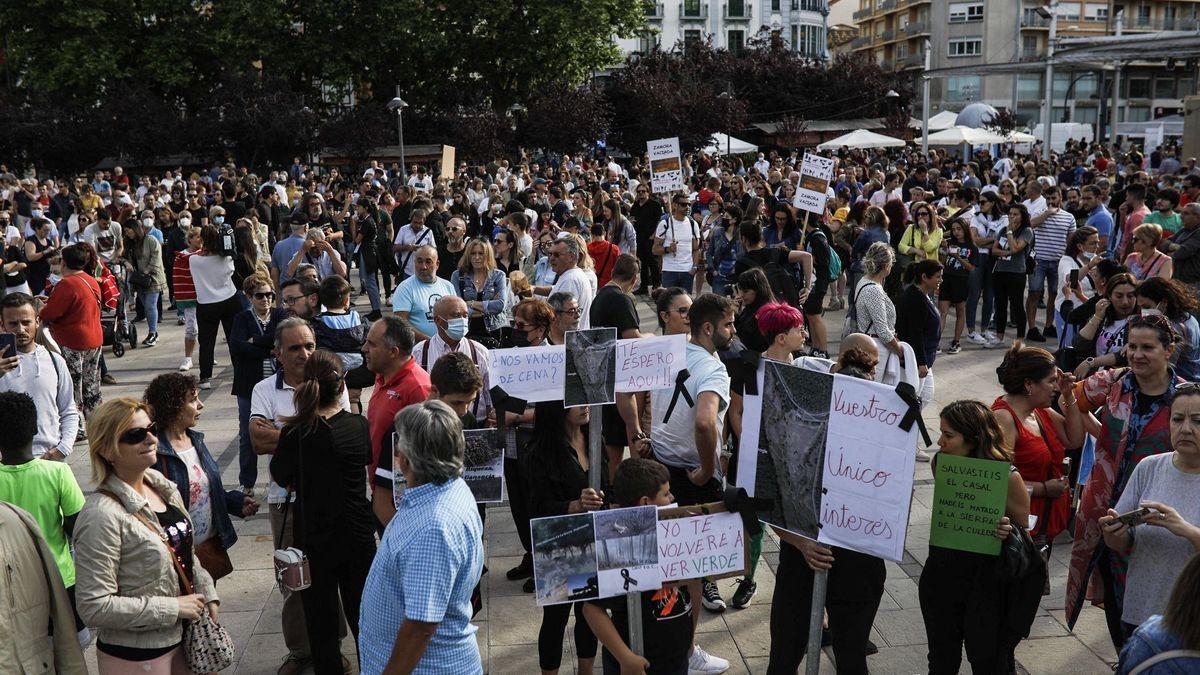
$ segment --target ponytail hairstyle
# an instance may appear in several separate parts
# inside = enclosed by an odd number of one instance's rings
[[[1026,385],[1028,381],[1041,381],[1057,371],[1057,364],[1053,355],[1045,349],[1025,346],[1021,340],[1016,340],[1005,354],[1001,364],[996,369],[999,383],[1007,394],[1026,396],[1029,392]]]
[[[1011,462],[1013,458],[1011,449],[1006,446],[1003,434],[991,410],[979,401],[971,400],[959,400],[946,405],[940,413],[940,418],[965,439],[974,443],[969,456],[973,458]]]
[[[321,419],[318,411],[331,405],[340,398],[344,387],[344,367],[340,358],[327,350],[319,349],[313,353],[306,363],[304,371],[304,380],[296,389],[294,394],[295,414],[283,420],[285,425],[299,427],[303,433],[312,433]]]
[[[943,266],[939,261],[932,259],[924,259],[911,264],[904,270],[903,277],[903,282],[907,284],[919,284],[924,278],[931,277],[943,270]]]

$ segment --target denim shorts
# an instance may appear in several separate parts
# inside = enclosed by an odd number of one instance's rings
[[[1033,273],[1030,276],[1028,284],[1028,291],[1030,295],[1039,295],[1048,287],[1052,298],[1056,296],[1058,279],[1057,278],[1058,260],[1037,260]]]

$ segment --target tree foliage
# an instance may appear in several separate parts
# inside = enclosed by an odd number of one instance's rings
[[[1014,112],[1006,108],[1001,108],[984,120],[984,127],[999,134],[1006,136],[1016,129],[1018,122],[1017,118]]]

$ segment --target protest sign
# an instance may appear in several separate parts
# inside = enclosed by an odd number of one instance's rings
[[[473,494],[477,503],[493,503],[503,501],[505,493],[503,475],[503,454],[497,442],[497,429],[471,429],[464,431],[465,449],[463,478]]]
[[[562,395],[565,407],[607,404],[615,402],[615,382],[617,333],[614,327],[570,331],[566,332],[566,375]]]
[[[678,373],[686,368],[686,352],[687,340],[683,334],[625,339],[617,341],[616,362],[616,380],[615,391],[627,393],[674,387]]]
[[[827,191],[832,178],[834,160],[813,154],[805,154],[802,160],[800,175],[800,183],[796,191],[793,206],[802,210],[818,214],[824,214],[827,197]]]
[[[439,176],[446,179],[453,180],[455,177],[456,168],[455,163],[456,151],[455,146],[443,145]]]
[[[749,545],[741,515],[734,513],[724,512],[724,504],[716,503],[697,507],[679,507],[658,510],[658,563],[664,583],[704,577],[710,580],[744,575],[749,557]]]
[[[566,379],[565,346],[535,346],[506,349],[489,350],[489,384],[501,386],[509,396],[525,400],[529,403],[562,400]]]
[[[759,513],[761,520],[807,538],[896,561],[903,557],[915,457],[915,425],[905,432],[899,425],[908,407],[892,388],[875,382],[805,370],[782,363],[763,361],[757,373],[759,394],[744,396],[743,432],[738,470],[739,481],[751,496],[773,499],[772,510]]]
[[[532,519],[530,524],[531,530],[536,602],[539,606],[621,595],[628,592],[654,590],[662,586],[656,541],[657,518],[655,506],[646,506]]]
[[[654,193],[662,193],[684,189],[682,166],[678,137],[648,141],[647,145],[651,172],[651,188]]]
[[[936,461],[936,467],[933,511],[931,516],[930,545],[994,555],[999,553],[1002,542],[994,536],[997,522],[1005,515],[1009,467],[1006,462],[955,456],[939,452]]]

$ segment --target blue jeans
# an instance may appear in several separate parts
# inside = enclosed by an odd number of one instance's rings
[[[719,274],[715,274],[711,283],[712,291],[715,294],[721,296],[726,296],[731,283],[727,278]]]
[[[1044,289],[1048,287],[1050,302],[1056,297],[1058,280],[1057,274],[1058,260],[1037,260],[1034,270],[1028,281],[1028,292],[1030,296],[1038,297],[1042,295]]]
[[[692,290],[693,282],[693,274],[689,272],[662,271],[661,284],[665,288],[678,287],[682,288],[690,294]]]
[[[993,295],[991,274],[988,270],[990,256],[983,252],[979,257],[979,262],[969,276],[969,289],[966,310],[966,324],[969,333],[976,331],[976,309],[982,296],[982,313],[979,319],[979,325],[986,330],[991,321],[993,309]]]
[[[155,335],[158,331],[158,323],[159,317],[157,304],[161,295],[161,291],[143,291],[141,294],[142,305],[146,318],[148,326],[148,332]]]
[[[249,431],[249,424],[251,404],[251,397],[238,395],[237,399],[239,422],[239,485],[243,487],[253,487],[257,480],[257,457],[252,448]]]
[[[378,282],[375,272],[366,273],[366,267],[361,252],[358,257],[358,267],[361,285],[368,296],[371,306],[373,312],[381,311],[381,305]]]

